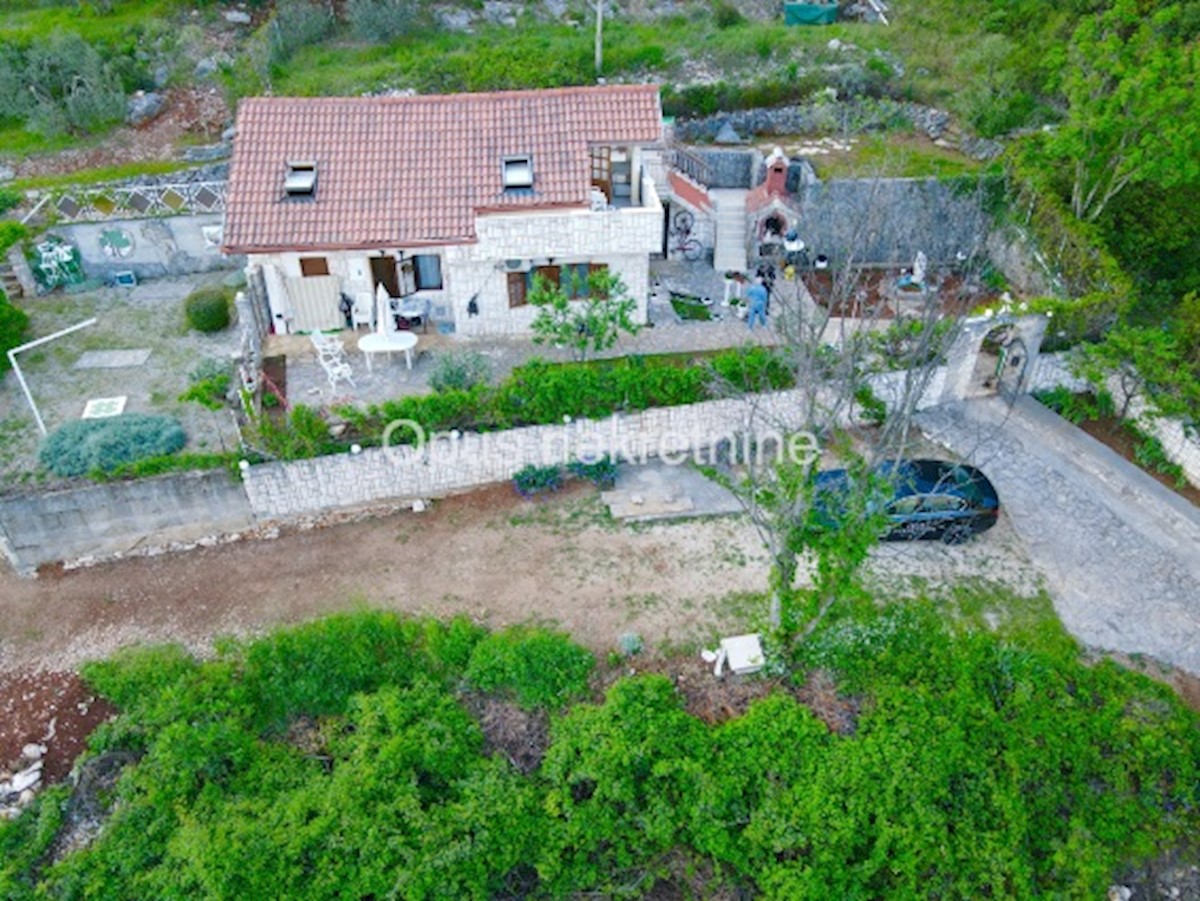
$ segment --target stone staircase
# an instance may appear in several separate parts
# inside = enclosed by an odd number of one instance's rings
[[[713,204],[715,227],[713,267],[717,272],[732,271],[744,272],[748,269],[747,240],[746,198],[749,192],[743,189],[723,188],[713,188],[708,191]]]
[[[11,301],[22,297],[24,292],[21,283],[16,274],[11,264],[6,261],[0,261],[0,288]]]

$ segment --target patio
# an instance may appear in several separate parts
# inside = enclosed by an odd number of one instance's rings
[[[417,328],[412,369],[408,369],[402,352],[391,357],[376,356],[369,371],[357,342],[371,332],[345,329],[337,333],[345,348],[345,358],[352,368],[353,385],[340,381],[332,391],[308,335],[269,335],[264,344],[264,357],[285,356],[287,363],[287,401],[314,406],[345,403],[372,404],[402,395],[427,393],[437,356],[453,351],[468,350],[478,352],[490,362],[492,379],[500,379],[533,356],[558,362],[572,359],[568,350],[533,344],[528,336],[482,338],[442,334],[432,325],[427,334]],[[771,328],[751,330],[727,308],[720,305],[724,295],[724,279],[704,262],[658,261],[651,264],[652,282],[657,285],[649,301],[650,325],[635,336],[623,336],[612,349],[596,356],[609,358],[633,354],[679,353],[714,350],[748,344],[775,344],[779,338]],[[685,321],[671,308],[670,293],[713,298],[712,312],[719,317],[708,321]]]

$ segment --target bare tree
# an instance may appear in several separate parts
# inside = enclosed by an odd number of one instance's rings
[[[906,291],[893,275],[875,271],[873,280],[855,255],[862,238],[879,233],[884,217],[906,214],[871,197],[844,249],[822,269],[788,272],[773,284],[770,316],[779,341],[774,356],[763,364],[776,372],[746,373],[739,383],[719,379],[725,392],[745,402],[743,447],[760,447],[764,435],[774,435],[777,454],[744,453],[719,471],[740,500],[770,556],[770,625],[787,637],[805,638],[845,592],[853,589],[858,572],[886,523],[879,501],[888,488],[877,474],[880,463],[905,457],[912,443],[915,416],[977,290],[982,236],[967,236],[952,262],[933,267]],[[794,451],[818,442],[825,457],[846,470],[834,502],[820,490],[814,456],[797,455]],[[812,559],[813,592],[796,592],[795,581],[804,558]],[[758,390],[778,381],[778,367],[784,367],[793,387],[783,394]],[[968,203],[980,203],[980,191]]]

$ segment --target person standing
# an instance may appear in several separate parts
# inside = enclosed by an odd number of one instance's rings
[[[758,277],[747,291],[746,296],[748,307],[748,328],[752,330],[757,319],[764,328],[767,324],[767,314],[768,292],[762,278]]]

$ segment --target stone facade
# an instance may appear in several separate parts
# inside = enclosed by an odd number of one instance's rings
[[[487,214],[476,217],[476,242],[436,247],[385,250],[389,255],[438,254],[442,257],[443,288],[418,292],[416,297],[429,298],[433,320],[451,324],[461,334],[494,335],[527,333],[536,310],[528,305],[509,308],[507,273],[553,264],[604,263],[624,281],[630,296],[638,301],[638,322],[645,322],[649,283],[649,256],[660,249],[663,211],[652,181],[643,178],[634,206],[593,211],[580,209]],[[301,277],[301,258],[324,257],[330,275],[338,278],[346,295],[374,291],[370,259],[381,254],[362,251],[314,251],[302,253],[290,252],[250,255],[250,265],[264,271],[276,331],[285,331],[289,307],[282,279]]]

